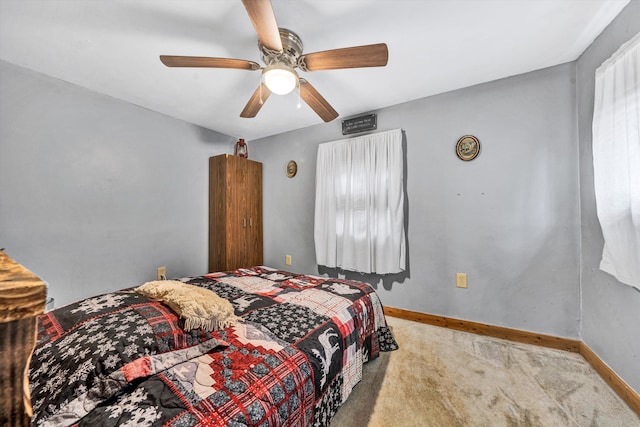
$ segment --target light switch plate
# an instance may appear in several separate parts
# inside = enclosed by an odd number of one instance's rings
[[[456,273],[456,286],[459,288],[467,288],[467,274],[463,273]]]

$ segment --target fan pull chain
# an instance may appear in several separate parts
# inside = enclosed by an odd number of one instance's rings
[[[297,89],[298,95],[297,108],[300,109],[301,107],[301,102],[300,85],[298,80]]]
[[[264,75],[262,75],[260,80],[259,93],[259,101],[260,105],[263,105],[264,103],[262,95],[262,90],[264,82]]]

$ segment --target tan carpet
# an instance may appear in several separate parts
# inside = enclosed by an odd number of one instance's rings
[[[640,427],[640,419],[608,386],[580,355],[559,350],[555,350],[457,331],[395,318],[387,317],[400,347],[398,351],[381,354],[379,358],[366,364],[361,382],[334,418],[331,427],[378,426],[589,426]]]

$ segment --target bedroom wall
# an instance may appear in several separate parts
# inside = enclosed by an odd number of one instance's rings
[[[579,336],[580,305],[579,286],[579,198],[575,96],[575,65],[571,63],[378,110],[378,130],[402,128],[405,134],[408,250],[409,268],[405,274],[384,278],[354,273],[347,276],[374,283],[384,305],[572,338]],[[316,151],[319,143],[341,139],[341,117],[334,122],[250,142],[250,156],[264,163],[265,264],[300,272],[317,274],[313,241],[313,219]],[[481,153],[473,162],[463,162],[455,156],[454,143],[465,134],[477,135],[482,145]],[[291,158],[299,163],[298,175],[291,180],[285,176],[285,166]],[[455,287],[455,272],[468,273],[469,286],[467,290]],[[284,266],[285,254],[293,255],[293,266]]]
[[[612,276],[598,269],[604,242],[599,222],[597,218],[594,188],[592,145],[592,130],[595,70],[623,44],[640,31],[640,1],[632,1],[582,55],[577,61],[580,165],[581,237],[582,253],[581,257],[582,309],[582,339],[592,349],[640,394],[640,342],[638,330],[640,323],[640,291],[619,282]]]
[[[5,62],[0,63],[0,248],[6,248],[6,252],[50,284],[49,293],[59,306],[86,296],[94,295],[155,279],[157,266],[167,266],[169,277],[205,273],[207,268],[208,156],[231,151],[234,139],[43,75]]]

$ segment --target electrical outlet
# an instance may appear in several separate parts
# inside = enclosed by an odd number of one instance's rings
[[[157,280],[167,280],[167,270],[166,266],[162,266],[164,267],[158,267],[157,270]]]
[[[467,288],[467,274],[463,273],[456,273],[456,286],[459,288]]]
[[[291,255],[286,255],[285,258],[285,263],[287,266],[291,266],[292,264],[292,259]]]

